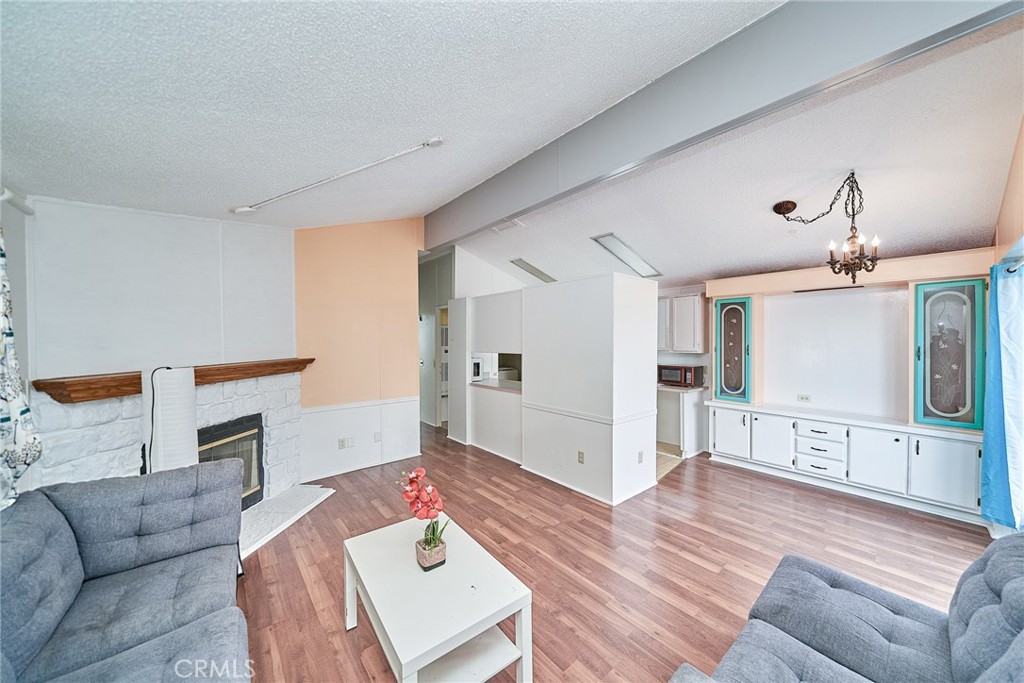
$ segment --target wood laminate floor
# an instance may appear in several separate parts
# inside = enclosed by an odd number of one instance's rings
[[[945,611],[960,572],[986,547],[990,539],[982,528],[736,468],[695,457],[679,465],[654,488],[613,509],[536,476],[497,456],[447,440],[440,429],[422,428],[422,456],[319,481],[338,492],[244,561],[245,575],[239,581],[238,602],[248,619],[250,651],[258,681],[394,681],[362,606],[355,630],[344,630],[342,540],[408,517],[396,485],[402,471],[422,464],[445,497],[446,512],[533,590],[534,678],[538,681],[665,681],[684,660],[710,673],[741,629],[752,604],[781,557],[788,552],[806,555]],[[514,681],[514,666],[494,680]],[[429,604],[432,596],[409,596]],[[512,634],[510,619],[502,627]]]

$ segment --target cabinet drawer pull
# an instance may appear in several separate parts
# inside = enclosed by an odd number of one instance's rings
[[[900,439],[895,437],[894,442],[900,442]]]
[[[742,418],[742,426],[746,427],[746,415],[743,415]]]
[[[820,466],[812,464],[810,464],[810,467],[815,469],[822,470],[827,470],[827,467]]]
[[[822,430],[811,429],[810,431],[813,433],[818,434],[826,434],[829,432]]]
[[[810,449],[811,450],[819,452],[828,452],[828,450],[827,449],[823,449],[811,446]]]

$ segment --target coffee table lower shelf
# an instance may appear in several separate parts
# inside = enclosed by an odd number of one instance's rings
[[[517,646],[502,632],[498,626],[492,626],[482,633],[424,667],[418,673],[418,682],[486,681],[520,658],[521,653]]]

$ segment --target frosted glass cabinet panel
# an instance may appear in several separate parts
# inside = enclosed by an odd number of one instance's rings
[[[915,286],[915,422],[974,429],[982,429],[983,402],[984,306],[984,279],[920,284]]]
[[[752,395],[750,383],[750,323],[751,301],[750,297],[719,299],[715,302],[716,345],[715,352],[715,398],[719,400],[728,400],[749,403]]]

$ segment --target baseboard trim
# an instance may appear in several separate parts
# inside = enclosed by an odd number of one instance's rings
[[[581,489],[580,488],[538,471],[524,465],[519,465],[523,470],[569,489],[587,497],[612,507],[614,507],[614,503],[609,500]]]

